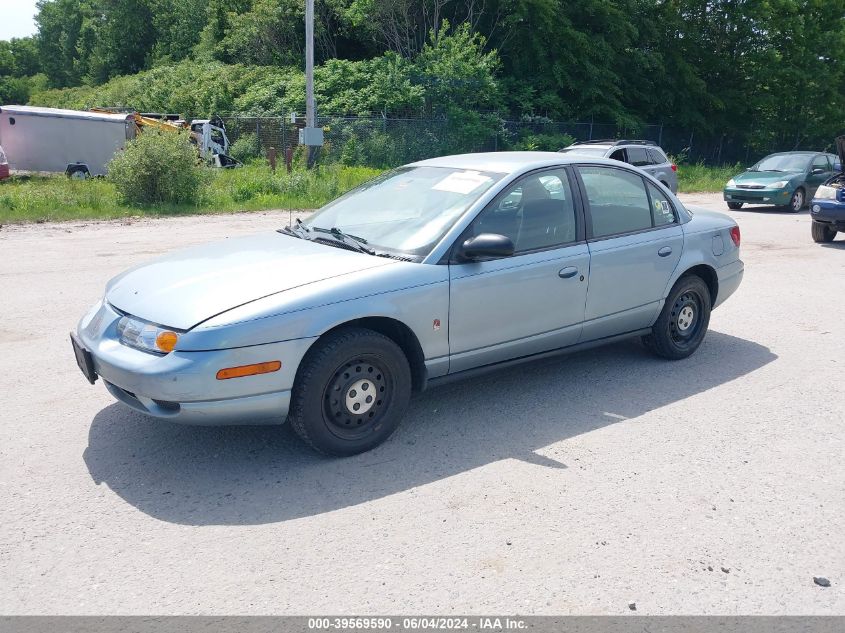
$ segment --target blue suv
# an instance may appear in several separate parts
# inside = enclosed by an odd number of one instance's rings
[[[810,205],[812,222],[811,231],[813,240],[818,243],[825,243],[833,241],[838,231],[845,231],[845,172],[842,167],[845,163],[845,136],[841,136],[836,139],[837,152],[839,156],[839,172],[827,180],[817,189]]]

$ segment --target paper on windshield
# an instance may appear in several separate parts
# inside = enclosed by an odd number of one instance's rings
[[[475,171],[464,171],[462,172],[453,172],[432,186],[432,190],[437,190],[466,195],[492,180],[490,177]]]

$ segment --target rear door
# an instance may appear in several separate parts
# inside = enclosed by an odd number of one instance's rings
[[[622,168],[584,164],[576,169],[584,198],[588,244],[590,251],[590,278],[582,340],[586,341],[649,327],[655,319],[670,278],[680,259],[684,242],[682,230],[677,220],[677,212],[666,194],[638,173]]]
[[[483,233],[506,235],[515,243],[514,256],[472,262],[450,261],[450,317],[449,321],[450,373],[571,345],[579,341],[589,277],[589,251],[585,241],[580,199],[566,169],[559,168],[529,173],[507,188],[483,210],[455,244],[461,244],[467,239]]]

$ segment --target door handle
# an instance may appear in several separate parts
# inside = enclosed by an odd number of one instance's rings
[[[665,246],[658,250],[658,255],[661,257],[665,257],[669,256],[672,252],[672,248],[668,246]]]
[[[569,266],[571,267],[566,267],[560,270],[558,274],[560,278],[564,278],[565,279],[574,277],[578,272],[578,268]]]

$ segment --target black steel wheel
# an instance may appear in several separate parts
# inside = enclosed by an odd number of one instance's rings
[[[294,385],[288,418],[295,432],[314,449],[327,455],[346,456],[370,450],[387,439],[397,427],[407,407],[411,391],[411,374],[408,362],[401,348],[391,339],[377,332],[350,326],[325,335],[307,353],[300,366]]]
[[[711,298],[709,289],[706,284],[699,276],[685,275],[675,285],[667,298],[663,308],[649,335],[644,337],[644,343],[659,356],[674,360],[685,358],[694,353],[704,339],[709,323],[711,308]]]

